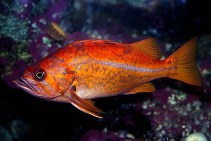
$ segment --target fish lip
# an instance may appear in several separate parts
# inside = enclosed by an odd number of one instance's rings
[[[28,93],[34,96],[42,98],[46,100],[50,100],[48,101],[55,99],[53,98],[57,98],[59,96],[55,97],[43,97],[38,95],[39,93],[31,84],[27,82],[24,78],[20,77],[20,78],[12,81],[19,87]]]
[[[19,79],[13,80],[13,81],[17,86],[21,88],[25,91],[29,93],[34,95],[38,93],[35,88],[32,87],[24,78],[20,77]]]

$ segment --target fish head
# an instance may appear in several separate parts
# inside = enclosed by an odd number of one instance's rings
[[[14,81],[15,84],[22,89],[28,93],[34,96],[47,100],[53,100],[53,99],[63,95],[71,85],[74,79],[74,75],[72,71],[66,71],[68,70],[64,67],[60,67],[56,65],[56,64],[52,66],[52,65],[47,67],[40,64],[41,65],[31,66],[27,67],[27,68],[24,73],[19,79],[15,80]]]

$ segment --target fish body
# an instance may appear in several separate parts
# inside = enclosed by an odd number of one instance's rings
[[[184,45],[167,59],[161,60],[161,56],[160,51],[156,42],[153,38],[147,38],[147,39],[131,44],[124,44],[115,42],[108,40],[86,40],[74,42],[66,46],[47,56],[37,63],[28,67],[22,77],[18,80],[14,81],[21,88],[35,96],[45,99],[60,102],[65,102],[73,104],[76,107],[85,112],[97,117],[102,117],[102,111],[96,108],[90,100],[90,99],[102,97],[113,96],[120,94],[134,94],[140,92],[153,92],[156,88],[148,81],[163,77],[167,77],[179,80],[188,83],[192,85],[201,86],[201,76],[195,62],[195,49],[196,40],[192,39]]]
[[[77,95],[84,99],[90,99],[100,97],[117,95],[117,94],[126,92],[142,84],[154,79],[165,76],[172,71],[173,71],[174,65],[167,62],[158,60],[151,57],[145,54],[138,49],[133,48],[126,44],[115,43],[110,41],[100,40],[86,40],[84,41],[79,41],[67,46],[67,51],[69,47],[70,48],[75,48],[74,59],[70,58],[66,58],[66,61],[70,66],[75,68],[74,70],[77,76],[72,84],[76,86]],[[61,56],[59,53],[57,57]],[[72,60],[69,63],[68,60]]]
[[[55,40],[60,41],[61,41],[65,40],[66,36],[66,34],[64,30],[57,24],[53,22],[51,23],[50,24],[47,29],[47,32],[49,36]]]

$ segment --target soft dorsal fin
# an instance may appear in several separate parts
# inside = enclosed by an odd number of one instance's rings
[[[125,94],[135,94],[141,92],[154,92],[155,90],[155,88],[152,83],[148,82],[148,83],[141,84],[141,85],[129,91],[124,93]]]
[[[135,48],[137,48],[143,52],[157,60],[161,58],[161,52],[158,44],[154,38],[148,38],[134,43],[128,44],[131,46]]]

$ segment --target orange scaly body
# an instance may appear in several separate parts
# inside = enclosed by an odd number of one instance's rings
[[[194,61],[195,43],[194,39],[188,42],[176,52],[168,58],[164,60],[160,60],[161,55],[155,40],[151,38],[149,38],[139,42],[131,44],[123,44],[114,42],[107,40],[90,40],[78,41],[68,45],[65,47],[49,55],[36,64],[27,68],[25,73],[20,79],[15,81],[17,85],[33,95],[46,99],[49,99],[53,101],[67,102],[72,104],[81,110],[97,117],[101,117],[102,111],[96,108],[89,99],[108,96],[113,96],[121,93],[130,94],[141,92],[150,92],[154,91],[154,86],[149,81],[162,77],[169,77],[175,79],[177,79],[190,84],[200,86],[201,82],[200,74]],[[192,50],[188,51],[190,47]]]
[[[68,53],[68,48],[75,48],[76,52],[74,54],[76,59],[69,58],[69,56],[63,59],[70,64],[70,66],[75,68],[76,77],[73,83],[76,87],[76,92],[81,98],[88,99],[99,97],[116,95],[117,94],[126,92],[144,83],[157,78],[165,76],[169,73],[173,71],[175,66],[173,63],[168,64],[168,63],[164,61],[156,60],[137,49],[130,47],[129,45],[110,42],[111,41],[97,40],[93,41],[88,40],[86,41],[80,41],[70,45],[66,47]],[[55,54],[58,58],[63,55],[59,54]]]

